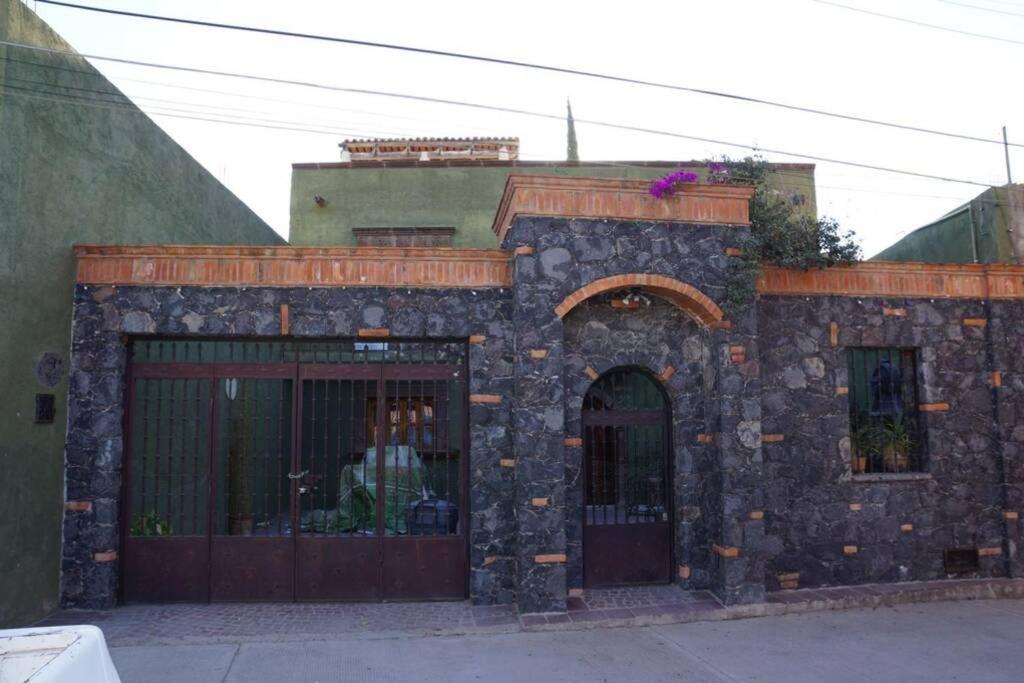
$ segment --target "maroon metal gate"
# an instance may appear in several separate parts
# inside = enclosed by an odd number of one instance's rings
[[[465,597],[467,584],[466,400],[464,344],[457,342],[256,342],[139,340],[132,346],[122,524],[123,600],[127,602],[436,599]]]
[[[604,375],[593,384],[585,397],[583,409],[584,447],[584,528],[583,540],[584,586],[601,587],[646,583],[668,583],[671,575],[672,525],[668,431],[668,403],[660,387],[645,372],[635,369],[619,369]]]

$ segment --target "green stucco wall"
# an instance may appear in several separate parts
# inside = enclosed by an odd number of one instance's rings
[[[1013,251],[1011,226],[1013,209],[1006,188],[989,188],[970,202],[932,223],[917,229],[874,256],[870,260],[905,261],[916,261],[938,263],[1012,263],[1019,262]]]
[[[73,243],[241,243],[276,244],[284,241],[143,114],[41,99],[38,91],[81,93],[52,87],[56,85],[114,91],[113,86],[83,60],[0,46],[0,219],[0,473],[0,626],[27,624],[57,607],[63,498],[63,450],[66,425],[66,388],[73,278]],[[68,46],[18,0],[0,0],[0,39],[63,49]],[[64,374],[56,387],[48,388],[36,377],[36,364],[45,352],[56,353],[64,362]],[[53,424],[33,424],[35,393],[56,393],[57,418]]]
[[[351,245],[355,243],[353,227],[455,227],[453,247],[496,247],[492,224],[509,173],[516,173],[650,179],[682,167],[700,170],[693,162],[660,162],[642,166],[617,161],[615,165],[584,162],[578,166],[525,163],[519,164],[464,166],[423,165],[404,167],[355,166],[351,167],[327,164],[320,168],[294,168],[292,176],[290,242],[296,245]],[[778,172],[769,175],[769,185],[788,194],[799,193],[807,199],[804,206],[812,215],[816,211],[813,166],[800,164],[777,165]],[[314,195],[321,195],[328,203],[322,208],[316,206]]]

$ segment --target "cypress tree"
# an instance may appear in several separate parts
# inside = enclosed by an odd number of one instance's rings
[[[578,147],[576,135],[575,126],[570,103],[567,98],[567,161],[571,163],[579,163]]]

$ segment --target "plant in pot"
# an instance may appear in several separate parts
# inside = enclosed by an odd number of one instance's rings
[[[914,444],[911,426],[901,415],[885,421],[883,428],[883,440],[882,455],[884,470],[888,472],[906,472],[909,468],[910,454]]]
[[[238,400],[238,410],[233,416],[229,412],[230,428],[230,439],[228,449],[228,469],[229,535],[251,535],[254,527],[254,516],[252,512],[252,501],[249,489],[248,453],[249,441],[248,422],[250,403],[246,383],[228,379],[226,383],[227,396],[233,401]]]
[[[852,456],[851,465],[854,475],[868,472],[869,466],[877,461],[882,452],[882,434],[877,424],[869,418],[867,414],[862,412],[851,434],[851,444]]]
[[[165,536],[173,534],[173,530],[169,521],[164,519],[155,509],[148,513],[139,515],[135,519],[130,531],[130,535],[135,536]]]

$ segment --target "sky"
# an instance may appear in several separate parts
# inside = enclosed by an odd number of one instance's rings
[[[1006,125],[1010,141],[1024,143],[1024,89],[1019,86],[1020,63],[1024,55],[1024,0],[835,0],[847,8],[814,0],[724,0],[668,3],[435,1],[343,2],[332,0],[77,0],[81,4],[155,14],[392,43],[540,63],[720,91],[864,117],[994,139]],[[114,16],[23,0],[81,53],[464,101],[564,115],[566,98],[571,99],[574,116],[721,140],[761,149],[775,149],[999,185],[1007,181],[1003,146],[888,128],[708,96],[440,57]],[[523,160],[565,159],[565,123],[463,107],[94,61],[94,65],[191,154],[283,236],[288,233],[291,164],[338,161],[340,140],[356,137],[463,136],[519,136]],[[965,202],[984,188],[817,162],[817,210],[855,232],[868,256]],[[578,124],[579,155],[582,161],[684,160],[749,154],[749,149]],[[850,7],[1005,39],[974,37],[879,17]],[[1024,148],[1010,148],[1011,167],[1024,180]],[[770,162],[805,161],[785,154],[762,153]],[[231,121],[224,123],[169,117],[167,113]]]

